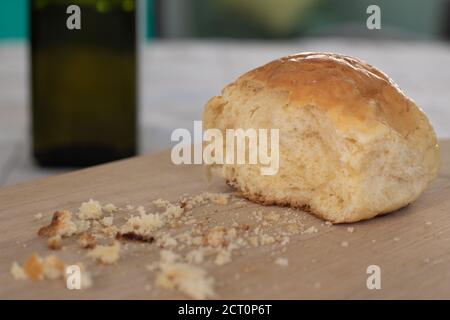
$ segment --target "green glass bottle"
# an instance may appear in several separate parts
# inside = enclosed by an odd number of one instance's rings
[[[131,156],[136,153],[137,143],[137,63],[136,0],[30,0],[31,33],[31,92],[33,147],[35,160],[42,166],[87,166],[106,162]],[[79,29],[69,29],[68,19],[73,19],[72,12],[67,10],[72,4],[79,7]]]

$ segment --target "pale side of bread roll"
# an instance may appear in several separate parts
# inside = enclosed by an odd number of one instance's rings
[[[222,176],[248,199],[267,205],[277,204],[301,208],[334,223],[354,222],[390,212],[403,207],[416,200],[437,174],[439,166],[439,149],[434,131],[426,116],[414,102],[406,96],[390,78],[382,72],[360,60],[335,53],[301,53],[278,59],[245,74],[222,90],[222,94],[211,99],[207,104],[203,115],[204,129],[217,128],[223,131],[229,128],[279,128],[279,142],[280,161],[278,174],[271,176],[260,175],[259,165],[215,165]]]

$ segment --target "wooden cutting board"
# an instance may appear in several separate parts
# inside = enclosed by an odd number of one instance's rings
[[[354,232],[347,231],[349,225],[327,226],[320,220],[298,210],[291,214],[301,215],[306,226],[316,226],[318,233],[293,235],[285,252],[276,253],[276,248],[257,247],[233,257],[232,262],[220,267],[213,264],[206,267],[209,274],[215,278],[217,298],[230,299],[290,299],[341,298],[345,299],[400,298],[450,298],[450,142],[442,141],[442,168],[439,176],[416,202],[397,212],[367,221],[353,224]],[[67,249],[56,253],[65,261],[84,262],[93,275],[94,286],[87,290],[67,290],[63,280],[34,282],[13,280],[9,270],[13,261],[23,262],[33,251],[45,256],[51,253],[44,241],[36,236],[37,229],[49,220],[52,212],[58,209],[76,210],[83,201],[92,198],[105,203],[111,202],[119,206],[130,204],[146,206],[158,198],[176,201],[183,193],[196,194],[206,191],[217,192],[230,192],[229,188],[219,179],[208,184],[201,166],[175,166],[171,164],[169,152],[140,157],[67,174],[0,189],[0,299],[29,298],[35,299],[52,298],[94,299],[99,298],[126,299],[151,299],[186,298],[181,293],[154,288],[154,275],[144,267],[157,259],[159,249],[151,244],[134,244],[124,251],[119,262],[111,266],[102,266],[89,261],[75,244],[67,243]],[[220,206],[208,213],[211,217],[220,221],[237,212],[248,216],[256,209],[262,208],[265,212],[286,210],[285,208],[265,207],[249,203],[238,206]],[[378,265],[381,269],[381,290],[369,290],[365,284],[368,276],[366,272],[368,265]],[[289,266],[281,266],[274,263],[277,256],[288,257]],[[44,218],[36,222],[33,215],[42,211]]]

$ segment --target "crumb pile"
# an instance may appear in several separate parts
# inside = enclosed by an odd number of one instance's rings
[[[49,255],[45,257],[42,257],[35,253],[30,256],[26,261],[22,267],[16,262],[13,263],[11,269],[11,273],[15,280],[25,280],[29,279],[34,281],[47,280],[66,279],[66,264],[55,255]],[[82,290],[92,287],[92,281],[90,273],[88,273],[82,263],[78,262],[73,265],[77,265],[82,270],[80,282]]]
[[[217,282],[207,271],[213,266],[222,266],[231,263],[234,257],[244,254],[246,249],[264,246],[274,249],[271,254],[278,255],[284,252],[293,235],[318,233],[318,229],[314,226],[306,227],[303,221],[303,215],[295,214],[293,209],[265,212],[261,209],[256,209],[250,214],[240,214],[239,209],[248,205],[247,201],[232,193],[203,193],[195,196],[184,195],[174,203],[161,199],[154,200],[148,207],[127,205],[120,207],[110,203],[102,205],[99,201],[92,200],[82,203],[76,213],[62,210],[54,212],[51,222],[38,230],[38,235],[47,241],[48,248],[52,250],[64,250],[66,244],[76,243],[88,259],[100,264],[107,265],[120,263],[122,254],[130,249],[128,243],[138,243],[159,250],[159,260],[147,262],[146,269],[153,274],[155,288],[175,290],[195,299],[203,299],[217,297],[215,287]],[[34,253],[22,266],[14,262],[10,271],[16,280],[28,279],[32,280],[59,279],[64,278],[66,264],[54,255],[43,258]],[[233,213],[211,217],[211,210],[220,211],[222,206],[233,206]],[[278,256],[273,259],[274,264],[284,268],[290,264],[287,258]],[[92,278],[83,266],[84,288],[92,286]],[[35,219],[44,219],[41,215]],[[151,288],[147,283],[145,288]]]

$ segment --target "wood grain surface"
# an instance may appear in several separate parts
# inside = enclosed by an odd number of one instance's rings
[[[418,298],[433,299],[450,298],[450,141],[442,141],[442,168],[439,176],[416,202],[397,212],[367,221],[353,224],[354,232],[348,232],[349,225],[327,226],[320,220],[300,211],[291,213],[301,216],[306,226],[316,226],[318,233],[293,235],[285,252],[277,252],[275,247],[260,247],[243,250],[230,263],[220,267],[213,264],[204,267],[215,279],[216,298],[231,299],[313,299],[318,298],[369,299]],[[147,206],[154,200],[160,198],[176,201],[183,193],[196,194],[206,191],[217,192],[230,192],[229,188],[220,180],[207,181],[201,166],[175,166],[171,164],[169,151],[153,155],[145,156],[0,189],[0,299],[43,299],[47,298],[64,299],[162,299],[187,297],[177,292],[154,288],[154,274],[146,270],[145,266],[158,258],[160,249],[151,244],[131,244],[123,252],[119,262],[111,266],[102,266],[90,261],[73,241],[65,243],[66,249],[57,253],[65,262],[84,262],[93,275],[94,284],[92,288],[79,291],[66,289],[64,281],[15,281],[9,272],[13,261],[23,262],[31,253],[50,254],[43,239],[38,238],[36,230],[50,219],[52,212],[58,209],[76,210],[82,202],[92,198],[105,203],[111,202],[119,206],[130,204]],[[256,209],[281,212],[287,208],[269,207],[248,203],[236,205],[218,206],[206,213],[218,221],[225,221],[238,212],[243,218]],[[378,265],[381,269],[381,290],[368,290],[366,284],[368,265]],[[273,261],[279,256],[287,257],[290,264],[284,268]],[[38,221],[32,215],[42,211],[44,218]],[[194,209],[193,214],[205,214],[204,209]],[[344,241],[349,242],[347,247],[341,246]]]

